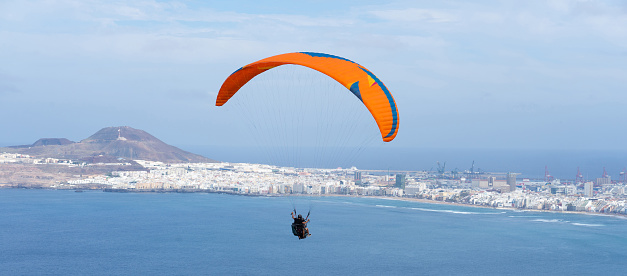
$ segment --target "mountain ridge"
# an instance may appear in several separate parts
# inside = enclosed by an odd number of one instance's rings
[[[188,152],[167,144],[145,131],[126,126],[106,127],[79,142],[73,142],[65,138],[43,138],[30,145],[0,148],[1,151],[51,158],[80,160],[92,163],[98,163],[119,162],[119,160],[139,160],[158,161],[166,163],[212,163],[217,161],[203,156]]]

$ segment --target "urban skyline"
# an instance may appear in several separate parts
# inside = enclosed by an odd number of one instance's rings
[[[353,168],[341,169],[292,168],[260,164],[232,163],[193,163],[171,164],[153,161],[135,160],[143,169],[134,171],[126,169],[105,174],[77,175],[56,181],[52,179],[44,184],[25,184],[19,175],[14,176],[9,172],[3,172],[4,182],[3,187],[13,187],[84,190],[98,189],[113,192],[201,192],[264,196],[295,195],[323,195],[372,196],[423,200],[434,202],[458,203],[476,206],[531,210],[572,211],[627,215],[627,179],[623,178],[619,181],[612,181],[610,176],[598,178],[594,181],[562,182],[547,175],[545,180],[517,179],[517,173],[465,173],[457,176],[442,170],[435,172],[420,171],[408,172],[370,171]],[[131,163],[99,164],[89,164],[53,158],[36,158],[19,154],[4,154],[0,155],[0,164],[34,164],[38,166],[64,166],[68,167],[111,166],[122,168]]]

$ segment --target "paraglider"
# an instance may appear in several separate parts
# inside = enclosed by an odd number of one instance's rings
[[[294,220],[294,221],[291,226],[292,226],[292,231],[294,235],[295,237],[296,235],[299,239],[304,239],[309,236],[311,236],[307,227],[307,223],[311,220],[308,219],[309,215],[309,213],[306,218],[303,218],[301,214],[300,215],[299,213],[297,217],[293,217],[295,212],[292,212],[291,215]]]
[[[254,77],[270,69],[287,64],[301,65],[318,71],[334,79],[353,93],[367,108],[375,120],[381,133],[383,141],[390,142],[396,137],[399,127],[399,116],[395,101],[390,92],[380,79],[363,66],[344,58],[328,54],[307,52],[298,52],[277,55],[260,60],[244,66],[232,73],[224,82],[221,87],[216,100],[216,106],[223,106],[243,86]]]
[[[391,142],[396,136],[399,129],[399,116],[396,103],[390,92],[380,79],[364,67],[350,60],[338,56],[321,53],[305,52],[296,52],[273,56],[245,65],[234,72],[223,82],[216,99],[216,106],[223,106],[246,84],[261,73],[283,65],[299,65],[315,70],[331,78],[353,93],[367,109],[377,125],[383,142]],[[296,209],[291,215],[294,220],[292,224],[292,233],[300,239],[304,239],[311,235],[307,226],[309,213],[305,219],[300,214],[295,218]],[[330,102],[343,104],[343,101],[328,101]],[[332,136],[336,133],[328,133],[327,137]],[[268,101],[278,101],[271,97]],[[290,117],[295,115],[289,113]],[[359,109],[360,104],[356,104]]]

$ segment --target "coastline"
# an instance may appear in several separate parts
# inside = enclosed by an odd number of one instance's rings
[[[0,190],[5,189],[61,190],[76,191],[95,191],[121,193],[206,193],[223,194],[239,196],[262,197],[343,197],[366,198],[401,201],[416,202],[422,203],[465,207],[489,209],[525,212],[561,213],[566,214],[577,214],[612,217],[627,219],[627,214],[611,213],[603,213],[580,211],[565,211],[515,208],[516,207],[495,207],[462,203],[433,200],[421,198],[401,197],[372,196],[358,195],[330,194],[278,194],[274,195],[268,194],[249,194],[226,191],[215,191],[195,189],[192,190],[184,189],[158,190],[160,189],[141,190],[117,189],[108,188],[102,189],[87,189],[83,188],[69,189],[58,189],[47,187],[27,187],[0,185]]]
[[[529,209],[524,209],[512,207],[493,207],[489,206],[468,204],[456,202],[451,202],[432,200],[419,198],[401,197],[368,196],[358,195],[327,194],[329,195],[283,195],[286,196],[300,196],[323,197],[344,197],[367,198],[402,201],[417,202],[423,203],[455,206],[477,208],[512,211],[525,212],[555,213],[572,214],[578,214],[598,216],[613,217],[624,219],[627,219],[627,214],[609,213],[601,213],[581,211],[561,211],[551,210]]]
[[[524,209],[512,207],[494,207],[479,205],[467,204],[455,202],[450,202],[430,200],[426,199],[412,198],[399,198],[399,199],[380,197],[372,197],[375,198],[397,200],[419,202],[423,203],[447,205],[468,207],[501,210],[525,212],[555,213],[572,214],[579,214],[599,216],[618,217],[618,218],[627,219],[627,215],[623,214],[599,213],[594,212],[578,211],[561,211],[551,210],[529,209]]]

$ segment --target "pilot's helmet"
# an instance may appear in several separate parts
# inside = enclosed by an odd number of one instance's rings
[[[300,213],[298,216],[299,219],[302,219],[302,215]]]

